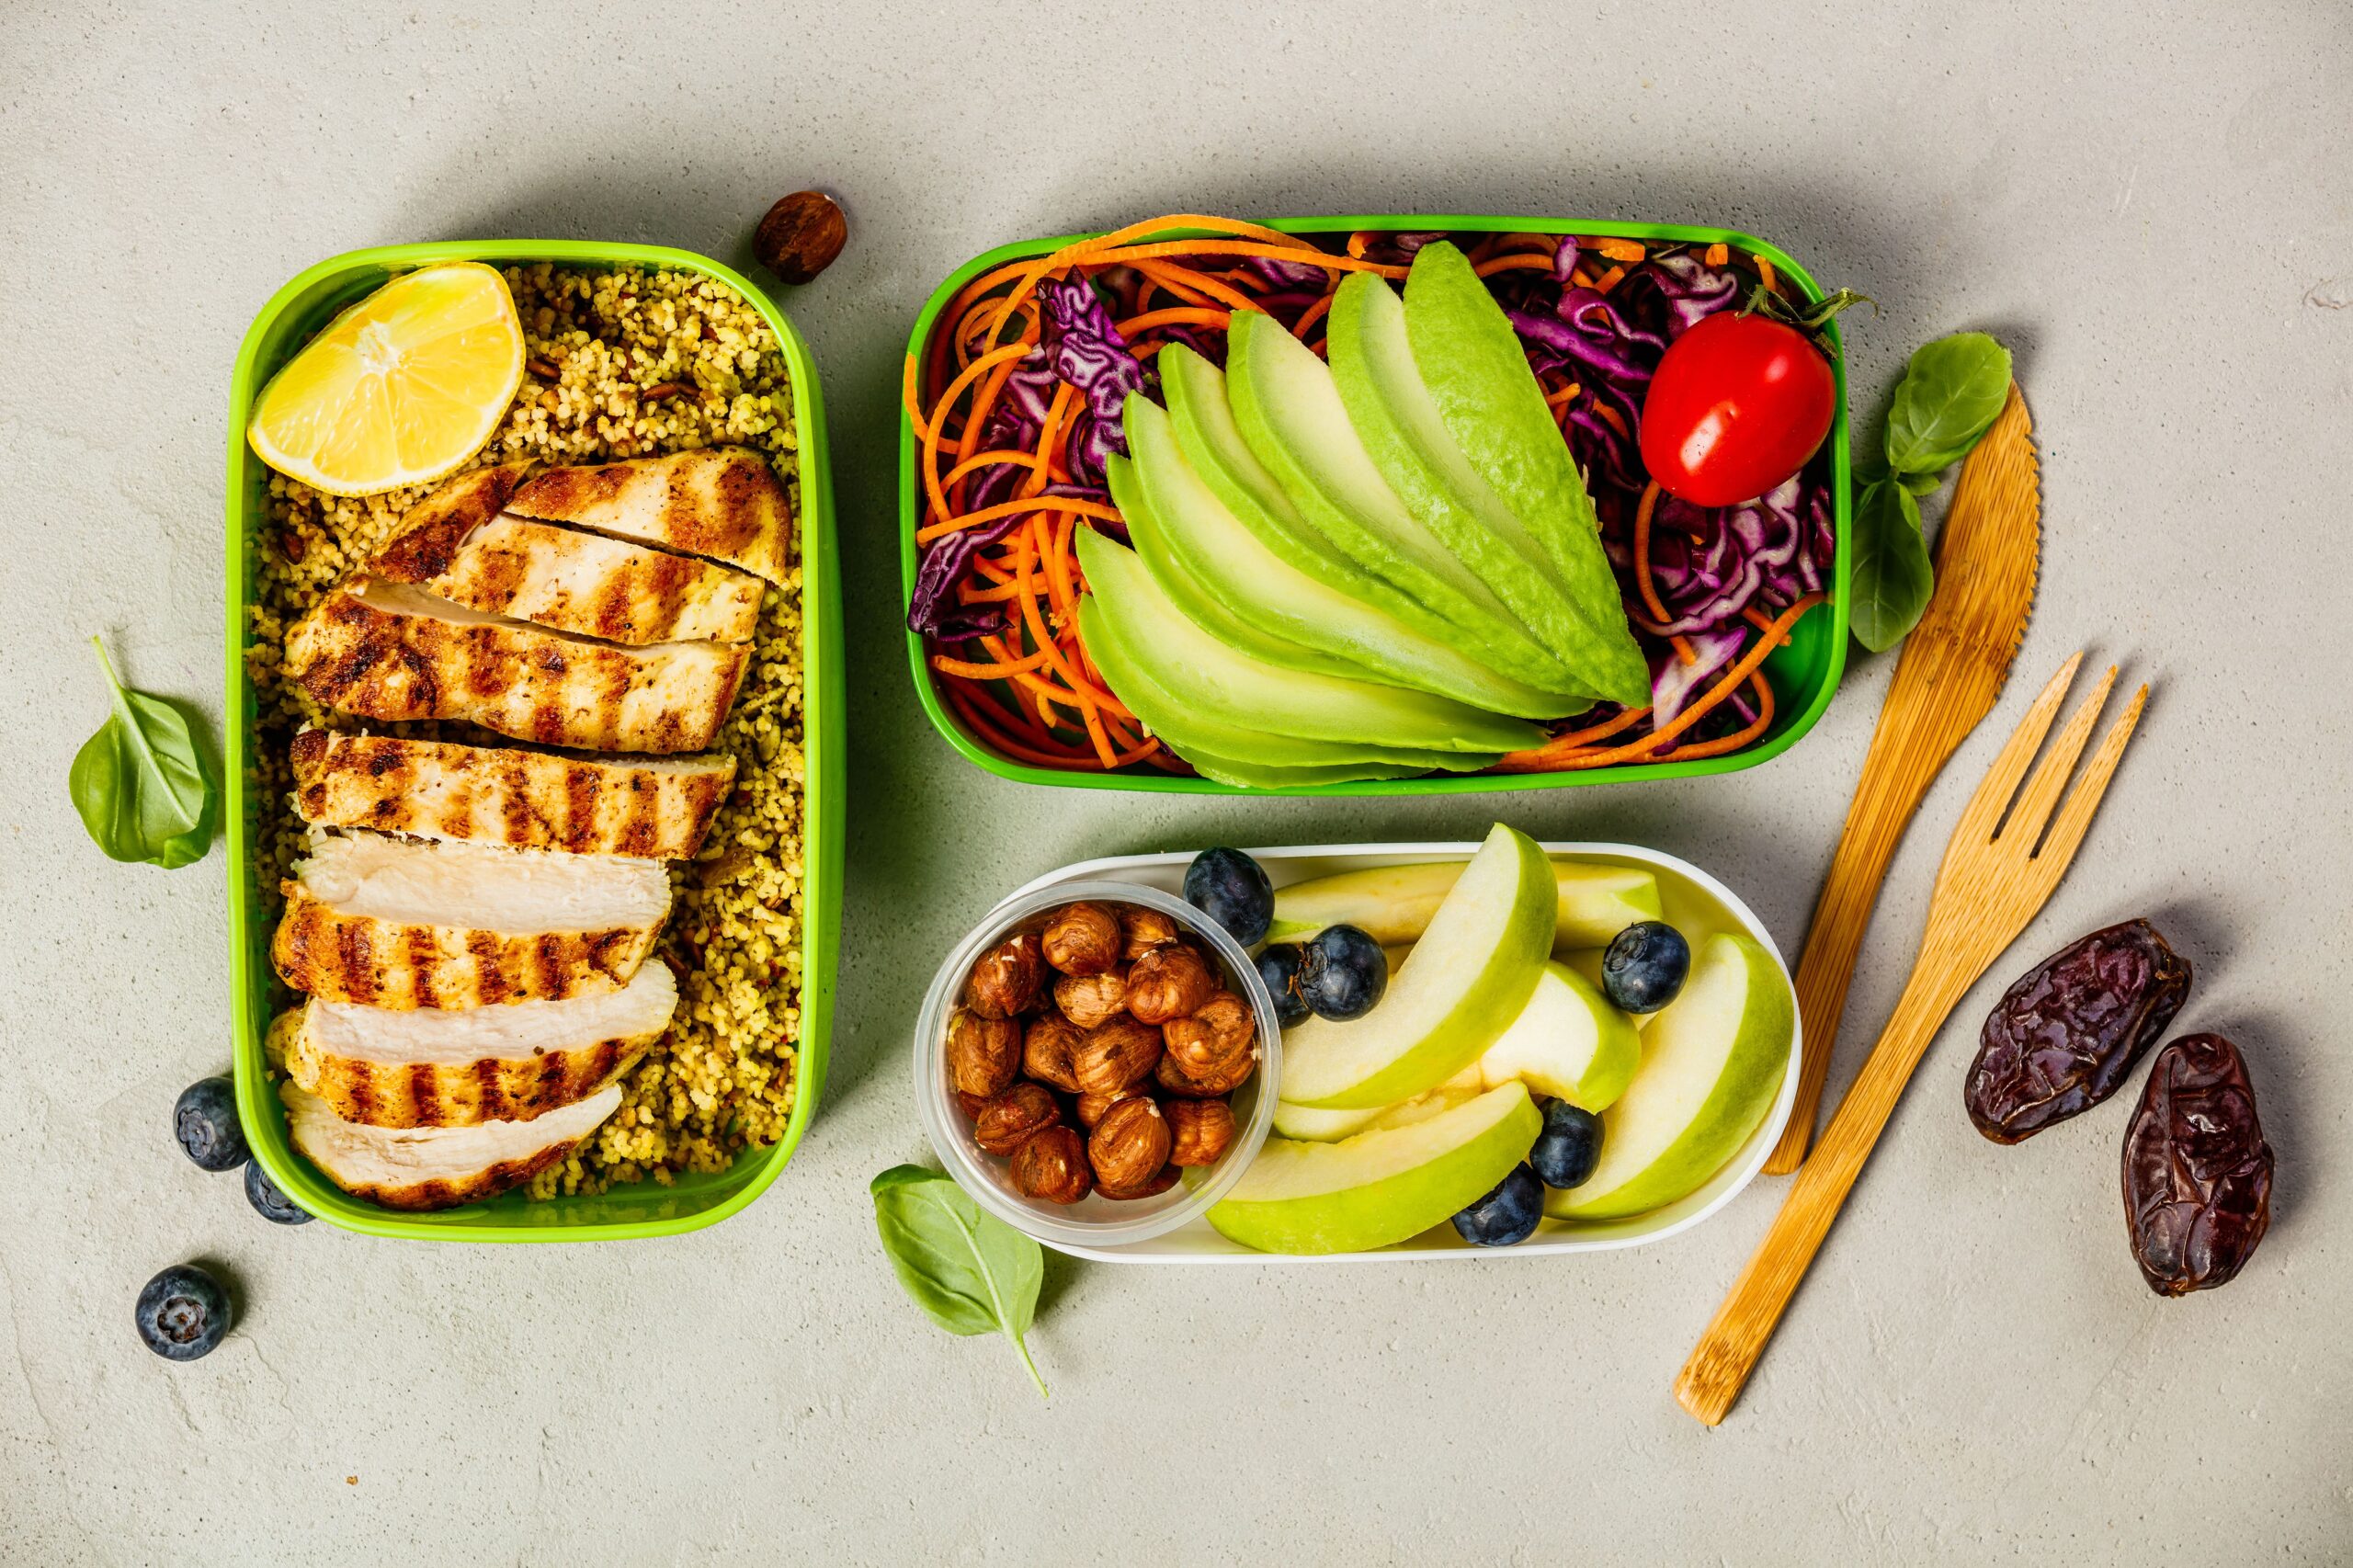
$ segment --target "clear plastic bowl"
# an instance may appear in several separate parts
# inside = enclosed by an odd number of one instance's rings
[[[1281,1044],[1273,1003],[1246,949],[1185,901],[1131,881],[1069,882],[1015,895],[997,905],[942,964],[922,1005],[913,1051],[915,1099],[926,1136],[948,1171],[983,1208],[1048,1246],[1093,1248],[1123,1245],[1160,1236],[1203,1216],[1238,1181],[1272,1130]],[[947,1030],[966,978],[983,952],[1048,912],[1072,903],[1088,900],[1156,909],[1209,947],[1224,968],[1227,986],[1248,1000],[1256,1017],[1260,1062],[1250,1080],[1230,1096],[1237,1128],[1235,1139],[1216,1165],[1186,1171],[1176,1187],[1149,1199],[1113,1200],[1093,1194],[1074,1205],[1059,1205],[1030,1199],[1011,1186],[1006,1160],[982,1151],[950,1088],[945,1049]]]

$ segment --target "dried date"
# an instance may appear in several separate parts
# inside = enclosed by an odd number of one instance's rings
[[[1964,1100],[1971,1119],[1984,1137],[2006,1145],[2020,1142],[2049,1125],[2085,1111],[2111,1096],[2175,1016],[2190,988],[2191,970],[2146,920],[2135,919],[2097,931],[2071,944],[2030,970],[2007,990],[1986,1018],[1978,1052],[1965,1079]]]
[[[2221,1036],[2200,1033],[2172,1041],[2157,1055],[2125,1140],[2122,1163],[2123,1196],[2131,1251],[2153,1291],[2174,1297],[2227,1283],[2241,1270],[2268,1232],[2274,1157],[2261,1132],[2252,1085],[2237,1048]]]

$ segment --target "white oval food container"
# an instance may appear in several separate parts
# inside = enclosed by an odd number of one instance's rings
[[[1729,1203],[1757,1174],[1791,1115],[1799,1077],[1802,1030],[1793,1022],[1789,1059],[1779,1091],[1766,1119],[1722,1169],[1700,1188],[1673,1204],[1632,1219],[1573,1226],[1548,1219],[1531,1238],[1513,1247],[1483,1248],[1468,1245],[1447,1225],[1379,1251],[1307,1256],[1261,1253],[1229,1241],[1200,1217],[1161,1235],[1109,1248],[1048,1240],[1062,1252],[1108,1263],[1306,1264],[1364,1261],[1527,1257],[1622,1248],[1663,1240],[1698,1224]],[[1667,919],[1681,926],[1677,912],[1697,912],[1746,932],[1765,948],[1787,983],[1787,964],[1766,926],[1731,890],[1701,869],[1676,857],[1627,844],[1553,841],[1542,846],[1552,856],[1639,866],[1658,873]],[[1470,858],[1477,843],[1440,842],[1249,849],[1277,888],[1310,879],[1381,866]],[[1100,858],[1063,868],[1016,890],[1007,902],[1071,882],[1126,881],[1181,896],[1183,876],[1194,854],[1187,851]]]

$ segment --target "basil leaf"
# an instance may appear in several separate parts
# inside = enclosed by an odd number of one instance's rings
[[[1908,473],[1900,477],[1899,483],[1915,498],[1931,495],[1941,487],[1942,478],[1940,474]]]
[[[1913,354],[1890,413],[1885,434],[1885,449],[1889,464],[1900,475],[1937,474],[1966,455],[1998,415],[2006,400],[2011,379],[2011,358],[2007,350],[1985,333],[1963,332],[1928,343]]]
[[[882,1172],[870,1184],[881,1240],[904,1290],[938,1325],[960,1336],[999,1331],[1009,1338],[1042,1398],[1048,1392],[1025,1345],[1042,1280],[1042,1252],[1038,1243],[982,1210],[952,1179],[919,1166],[902,1165]]]
[[[1855,529],[1850,600],[1850,626],[1856,638],[1872,652],[1883,652],[1902,640],[1917,623],[1933,592],[1933,571],[1921,530],[1922,525],[1916,501],[1903,485],[1881,479],[1867,485],[1857,504],[1852,522]]]
[[[166,700],[122,687],[100,642],[94,637],[113,709],[107,722],[78,752],[69,772],[70,796],[92,839],[112,859],[177,869],[201,859],[211,841],[216,787],[186,717]]]

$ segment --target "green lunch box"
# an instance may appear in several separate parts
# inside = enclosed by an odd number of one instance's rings
[[[235,366],[228,421],[227,554],[226,824],[235,1078],[238,1109],[255,1157],[271,1180],[305,1210],[350,1231],[382,1236],[481,1242],[597,1240],[676,1234],[718,1222],[745,1207],[776,1178],[806,1131],[823,1091],[836,963],[843,869],[845,782],[843,654],[837,567],[823,403],[811,355],[790,322],[760,290],[730,268],[699,255],[665,246],[554,241],[502,241],[412,244],[358,250],[321,262],[292,278],[267,303],[245,335]],[[756,307],[779,338],[790,370],[799,467],[805,757],[802,971],[804,986],[795,1098],[785,1133],[775,1145],[745,1151],[722,1174],[681,1173],[670,1183],[617,1184],[603,1194],[532,1201],[520,1191],[440,1212],[410,1214],[348,1197],[293,1149],[262,1051],[275,982],[268,957],[274,891],[260,887],[252,859],[262,804],[255,786],[257,705],[244,660],[247,605],[254,591],[269,472],[244,440],[252,403],[271,376],[335,314],[403,271],[454,261],[597,267],[633,266],[694,272],[730,286]]]
[[[1790,748],[1813,727],[1835,694],[1847,653],[1851,553],[1849,473],[1844,366],[1834,323],[1827,330],[1838,387],[1837,410],[1829,437],[1836,549],[1826,603],[1808,612],[1762,665],[1775,696],[1775,719],[1755,745],[1721,756],[1550,773],[1442,776],[1271,790],[1245,789],[1198,778],[1172,776],[1141,765],[1114,772],[1045,767],[1004,756],[966,728],[938,692],[920,634],[907,631],[906,644],[915,687],[934,725],[958,752],[989,772],[1028,783],[1171,793],[1259,796],[1415,796],[1510,791],[1727,773],[1756,766]],[[1700,245],[1722,243],[1766,259],[1812,302],[1824,296],[1809,275],[1779,249],[1753,236],[1721,228],[1526,217],[1392,214],[1271,220],[1266,226],[1296,234],[1449,230],[1617,237]],[[915,322],[907,348],[917,367],[924,363],[941,312],[965,285],[994,267],[1038,257],[1097,234],[1075,234],[1009,244],[975,257],[956,270],[933,292]],[[918,566],[916,535],[924,507],[917,437],[904,407],[900,415],[901,544],[904,608],[912,608]],[[1188,237],[1199,232],[1172,229],[1165,238]]]

